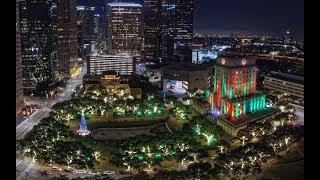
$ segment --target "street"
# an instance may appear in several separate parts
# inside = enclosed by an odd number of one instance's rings
[[[64,101],[70,99],[72,93],[77,85],[82,84],[82,79],[86,72],[86,65],[83,65],[81,74],[75,79],[70,79],[66,87],[60,95],[56,98],[52,99],[38,98],[34,98],[34,100],[29,100],[29,104],[39,104],[39,109],[37,110],[27,118],[16,124],[16,139],[20,139],[24,137],[26,133],[30,131],[33,127],[35,125],[42,119],[48,116],[52,106],[53,105],[58,102]],[[38,174],[39,168],[31,163],[32,160],[16,153],[16,179],[32,179],[31,176]],[[34,179],[39,179],[39,177],[35,177]],[[27,178],[28,174],[30,177]]]
[[[297,106],[295,113],[295,114],[297,117],[296,121],[293,123],[299,125],[304,125],[304,108],[298,107]]]

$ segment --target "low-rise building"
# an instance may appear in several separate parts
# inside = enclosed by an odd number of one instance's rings
[[[213,72],[213,67],[203,64],[178,63],[177,64],[173,64],[167,65],[161,68],[162,80],[163,90],[164,92],[168,92],[174,94],[183,94],[187,92],[187,90],[200,89],[205,89],[210,87],[211,85],[212,78]]]
[[[298,98],[304,99],[304,77],[285,73],[276,72],[272,72],[266,76],[264,80],[264,87],[267,89],[289,95],[294,96]]]
[[[146,67],[146,71],[145,76],[147,76],[150,82],[153,83],[157,84],[159,83],[160,85],[161,81],[161,69],[162,65],[160,64],[153,64],[151,65],[147,65]]]
[[[126,53],[113,55],[109,54],[106,54],[92,53],[89,58],[88,69],[88,74],[93,74],[100,75],[105,71],[116,71],[118,74],[123,75],[131,75],[133,72],[133,56],[129,54]]]
[[[137,87],[131,87],[126,77],[118,75],[115,71],[106,71],[99,75],[92,75],[88,74],[84,76],[83,81],[84,86],[85,90],[87,90],[91,87],[93,86],[106,88],[108,94],[114,96],[114,95],[127,96],[131,96],[137,98],[141,98],[142,94],[142,92],[141,88]]]

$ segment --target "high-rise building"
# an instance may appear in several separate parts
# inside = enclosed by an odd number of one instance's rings
[[[88,74],[92,74],[101,75],[102,72],[107,71],[114,71],[121,75],[128,75],[132,74],[133,70],[133,58],[131,54],[126,53],[113,55],[100,53],[94,53],[90,55],[88,66],[88,71],[87,69]]]
[[[84,57],[85,53],[84,44],[84,38],[83,40],[84,35],[83,28],[84,24],[83,22],[83,18],[82,18],[78,16],[77,19],[77,47],[78,57]]]
[[[94,53],[95,52],[102,52],[106,50],[105,46],[104,48],[103,34],[103,32],[102,34],[103,29],[101,25],[102,24],[100,15],[99,14],[95,14],[94,17],[94,23],[93,30],[94,36],[92,44]]]
[[[87,6],[78,6],[76,7],[77,11],[77,18],[78,20],[82,20],[83,24],[83,37],[84,43],[86,43],[88,44],[93,40],[94,36],[93,29],[94,25],[94,21],[95,7]]]
[[[45,81],[53,81],[54,77],[54,66],[53,53],[52,30],[51,7],[51,2],[47,0],[20,0],[19,3],[20,34],[21,36],[21,54],[23,74],[23,84],[24,92],[28,94],[34,90],[38,83]]]
[[[192,56],[192,50],[191,48],[193,32],[193,8],[194,0],[162,0],[162,38],[161,42],[162,48],[162,61],[167,62],[178,61],[191,62]]]
[[[144,58],[148,60],[151,60],[155,62],[159,62],[161,58],[161,23],[162,1],[160,0],[144,0],[143,8],[144,10]]]
[[[94,36],[93,40],[96,41],[98,40],[99,36],[99,19],[100,15],[99,14],[95,14],[94,17],[93,33],[93,38]]]
[[[16,107],[19,107],[23,102],[23,95],[22,76],[22,70],[21,53],[21,47],[20,36],[19,15],[19,11],[18,0],[16,0]]]
[[[287,44],[285,45],[290,44],[291,40],[291,37],[290,32],[288,29],[282,39],[284,45],[285,44]]]
[[[56,52],[57,65],[57,69],[59,78],[66,77],[73,77],[78,65],[77,61],[78,57],[77,48],[77,31],[76,4],[76,0],[53,0],[56,6],[56,20],[55,24],[56,28],[55,34],[56,40],[55,48]]]
[[[78,39],[77,43],[78,47],[78,56],[83,58],[88,54],[90,53],[90,48],[91,43],[94,39],[94,35],[93,31],[94,25],[94,19],[95,7],[87,6],[78,6],[76,7],[77,11],[77,29]]]
[[[143,37],[142,14],[142,5],[134,3],[108,3],[107,8],[107,44],[107,49],[109,54],[127,53],[131,53],[135,57],[141,57],[142,53],[143,41]]]

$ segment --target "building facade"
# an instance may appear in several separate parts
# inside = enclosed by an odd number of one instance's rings
[[[221,113],[226,116],[226,118],[233,122],[237,121],[237,119],[250,113],[264,109],[266,106],[266,96],[261,93],[257,93],[256,88],[256,80],[257,68],[255,64],[255,60],[240,58],[219,58],[216,63],[213,81],[213,89],[214,93],[212,95],[211,103],[215,107],[221,108]]]
[[[143,41],[143,35],[142,12],[142,5],[133,3],[108,3],[107,8],[107,50],[109,54],[130,53],[135,57],[141,57],[142,53]]]
[[[114,55],[94,53],[89,56],[88,71],[86,71],[90,74],[95,74],[99,75],[103,73],[101,72],[108,71],[115,71],[121,75],[129,75],[133,73],[133,56],[130,54],[126,53]]]
[[[162,60],[165,62],[179,61],[186,62],[191,62],[192,56],[192,51],[191,47],[193,34],[193,10],[194,0],[162,0],[162,35],[161,39],[162,53]]]
[[[303,99],[304,99],[304,77],[283,73],[276,72],[272,72],[266,76],[263,83],[265,88],[274,91],[285,94],[291,95],[298,98]]]
[[[143,9],[144,7],[144,57],[146,60],[150,60],[155,62],[159,62],[161,58],[161,25],[160,21],[161,23],[162,1],[160,0],[144,0]]]
[[[162,79],[163,91],[166,92],[174,94],[183,94],[187,92],[188,90],[201,89],[205,89],[210,87],[211,85],[213,70],[213,68],[206,65],[202,65],[187,63],[178,63],[174,64],[170,64],[161,68],[162,75]]]
[[[77,13],[77,19],[82,21],[83,23],[83,37],[84,43],[89,44],[93,40],[94,36],[93,29],[94,25],[94,21],[95,7],[87,6],[78,6],[76,7]]]
[[[104,41],[103,34],[103,29],[102,24],[103,24],[101,20],[102,20],[102,18],[99,14],[95,14],[94,17],[94,25],[93,29],[94,33],[94,37],[92,47],[92,52],[105,53],[106,51],[106,42]]]
[[[21,53],[21,47],[20,36],[19,15],[19,11],[18,0],[16,0],[16,107],[20,107],[23,102],[23,95],[22,76],[22,70]]]
[[[75,71],[76,73],[78,63],[77,40],[77,19],[76,0],[53,0],[56,8],[55,13],[55,46],[57,66],[57,74],[59,78],[67,77],[67,78],[75,76]]]
[[[254,60],[236,56],[234,57],[222,57],[217,60],[213,80],[213,91],[208,99],[212,109],[217,109],[220,113],[217,120],[217,124],[225,131],[235,137],[239,130],[246,128],[249,123],[256,121],[264,121],[272,118],[279,113],[281,113],[278,108],[266,107],[266,95],[257,91],[256,88],[256,84],[257,68]]]
[[[20,34],[21,40],[21,55],[23,75],[23,88],[25,93],[30,94],[36,88],[37,84],[41,82],[46,81],[52,82],[54,79],[53,38],[53,31],[51,13],[51,2],[47,0],[20,0],[19,3]]]
[[[78,53],[78,57],[80,57],[84,59],[86,55],[90,54],[90,48],[89,48],[93,39],[94,34],[93,31],[94,15],[95,7],[87,6],[78,6],[76,7],[77,11],[77,39]]]
[[[109,95],[114,96],[118,96],[120,95],[126,97],[131,96],[135,98],[139,98],[140,99],[142,95],[142,91],[141,88],[137,87],[130,87],[130,84],[122,77],[124,76],[120,76],[114,71],[105,71],[100,75],[90,75],[88,74],[84,76],[84,86],[85,90],[87,90],[92,87],[100,87],[98,86],[105,88],[108,94]]]

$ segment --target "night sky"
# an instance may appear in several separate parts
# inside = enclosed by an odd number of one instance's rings
[[[194,32],[205,32],[215,34],[229,34],[236,31],[240,34],[249,34],[281,36],[289,29],[293,37],[303,41],[304,37],[304,0],[195,0],[194,27]]]
[[[292,37],[304,41],[304,0],[195,0],[194,21],[194,32],[204,32],[216,35],[230,35],[232,32],[236,32],[241,35],[270,35],[279,37],[283,36],[286,30],[290,30]],[[97,6],[103,6],[104,0],[79,0],[80,4],[87,3]],[[142,0],[129,0],[126,2],[138,2]]]

